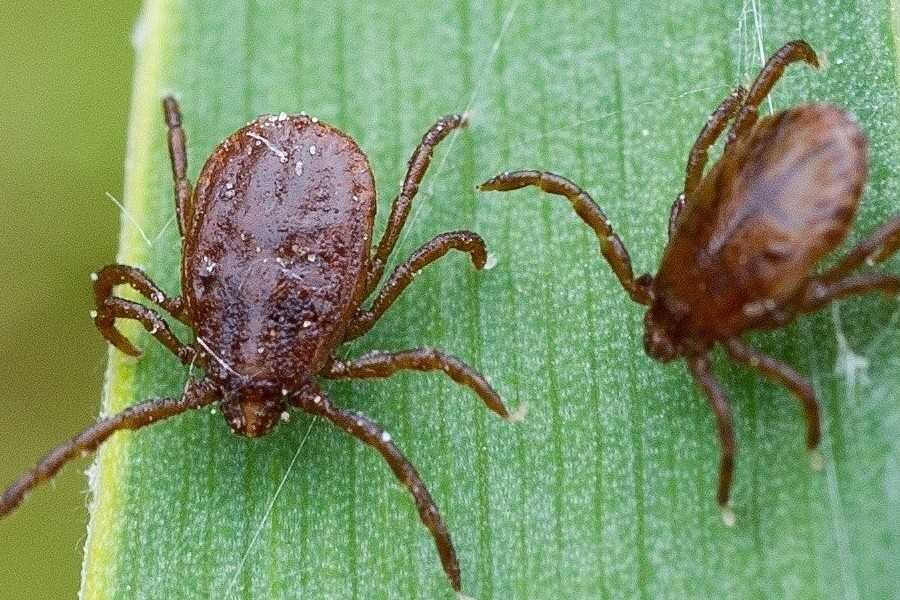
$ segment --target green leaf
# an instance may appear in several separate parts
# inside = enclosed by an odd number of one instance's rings
[[[487,374],[512,406],[529,403],[528,419],[515,427],[492,416],[469,392],[437,374],[402,374],[387,380],[325,386],[336,403],[365,412],[385,426],[421,472],[451,529],[460,556],[466,593],[477,598],[717,597],[886,598],[900,590],[900,402],[900,340],[897,303],[874,297],[850,300],[780,331],[749,336],[754,344],[793,365],[812,379],[824,410],[826,470],[816,474],[807,467],[799,405],[786,391],[720,359],[716,368],[731,394],[740,447],[734,501],[738,525],[724,528],[714,501],[718,449],[712,417],[681,363],[660,365],[642,353],[642,310],[629,301],[598,254],[596,241],[565,203],[529,190],[506,196],[475,193],[476,183],[507,168],[546,168],[568,176],[593,193],[627,243],[638,272],[654,270],[663,249],[669,205],[679,191],[687,150],[713,107],[735,85],[753,79],[764,57],[792,38],[804,37],[827,58],[822,72],[791,66],[763,112],[806,101],[829,101],[854,111],[871,139],[871,177],[852,238],[856,241],[896,211],[900,195],[897,4],[884,1],[605,2],[581,4],[527,1],[431,3],[148,0],[142,19],[125,194],[129,213],[154,243],[148,246],[135,226],[124,220],[119,261],[143,266],[168,292],[178,292],[180,254],[159,100],[174,91],[182,102],[193,178],[217,143],[258,113],[305,110],[351,134],[368,154],[379,184],[379,233],[411,150],[438,115],[470,109],[473,124],[440,147],[393,260],[401,260],[436,233],[467,227],[483,234],[499,264],[478,274],[462,256],[449,257],[423,273],[375,329],[342,354],[431,344],[461,356]],[[432,544],[408,497],[378,455],[329,425],[299,414],[263,440],[238,439],[219,415],[204,410],[134,433],[118,435],[98,453],[82,592],[84,598],[452,598]],[[188,372],[144,333],[131,329],[146,354],[136,362],[112,351],[104,409],[109,413],[142,399],[180,393]]]

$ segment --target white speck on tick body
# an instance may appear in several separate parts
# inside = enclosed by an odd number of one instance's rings
[[[212,260],[207,256],[204,256],[203,259],[204,269],[207,274],[212,274],[216,267],[217,267],[217,263]]]
[[[263,142],[269,150],[276,154],[280,158],[282,162],[287,162],[287,153],[273,144],[270,140],[253,132],[248,132],[247,136],[256,140],[255,145],[259,146]]]

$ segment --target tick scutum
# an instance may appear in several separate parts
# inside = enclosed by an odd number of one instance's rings
[[[376,203],[374,178],[366,158],[352,139],[334,128],[305,116],[260,117],[224,141],[208,160],[199,175],[195,198],[197,215],[184,248],[183,289],[195,331],[227,365],[252,378],[270,380],[280,388],[293,389],[321,369],[340,340],[366,282],[366,267]],[[210,365],[214,377],[227,381],[231,373],[216,362]]]

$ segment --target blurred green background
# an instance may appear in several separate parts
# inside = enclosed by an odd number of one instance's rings
[[[24,466],[29,466],[45,451],[96,418],[106,358],[105,346],[88,317],[91,301],[88,273],[114,260],[119,212],[105,194],[121,195],[132,64],[131,31],[139,10],[139,0],[119,0],[98,5],[68,0],[59,2],[0,2],[0,70],[0,136],[4,153],[0,166],[0,222],[3,228],[0,249],[0,355],[3,411],[0,415],[0,484],[5,486]],[[30,498],[25,508],[0,522],[0,599],[71,598],[77,594],[86,518],[87,459],[64,471],[53,485]]]

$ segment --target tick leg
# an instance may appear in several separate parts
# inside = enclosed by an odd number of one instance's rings
[[[453,114],[443,117],[428,130],[413,153],[408,163],[408,169],[403,182],[400,194],[394,200],[384,233],[370,262],[366,296],[375,288],[383,273],[387,260],[397,241],[408,216],[414,198],[431,161],[434,149],[452,130],[468,125],[464,115]]]
[[[720,136],[728,122],[736,113],[744,101],[747,91],[742,85],[733,90],[731,94],[723,100],[710,116],[697,138],[690,152],[686,168],[686,174],[684,186],[684,195],[690,195],[696,188],[702,179],[704,169],[708,159],[708,150]],[[673,205],[673,215],[677,213]],[[683,205],[683,197],[680,198]]]
[[[380,378],[388,377],[401,370],[429,371],[442,370],[454,381],[468,387],[482,399],[488,408],[506,420],[518,420],[523,415],[509,412],[496,392],[482,375],[458,359],[432,348],[419,348],[397,352],[371,352],[351,361],[334,360],[320,375],[327,378],[336,379],[350,378],[355,379]]]
[[[674,236],[679,215],[686,204],[687,200],[686,194],[683,191],[676,199],[671,206],[668,227],[668,235],[670,241]]]
[[[688,366],[695,380],[703,390],[715,415],[720,438],[721,452],[721,462],[717,497],[717,501],[722,509],[724,523],[730,526],[734,524],[735,517],[728,505],[734,470],[734,463],[736,451],[736,444],[733,426],[727,398],[719,383],[711,373],[709,357],[705,355],[700,357],[692,357],[687,359]]]
[[[94,291],[97,308],[94,315],[94,321],[103,336],[123,353],[137,357],[140,353],[115,327],[115,318],[128,318],[140,321],[146,329],[186,364],[192,360],[194,355],[193,349],[179,342],[163,319],[150,309],[142,305],[116,297],[112,295],[114,287],[121,284],[128,284],[183,322],[190,324],[182,297],[170,298],[139,269],[122,265],[109,265],[91,277],[94,281]]]
[[[688,195],[692,194],[701,181],[704,169],[708,159],[708,150],[718,139],[728,122],[734,115],[742,104],[747,92],[743,86],[739,86],[727,97],[720,104],[710,116],[697,138],[691,150],[687,164],[685,181],[683,191],[676,199],[671,208],[668,228],[669,240],[673,237],[675,232],[678,216],[686,204]]]
[[[168,145],[171,163],[176,201],[176,212],[180,232],[182,236],[189,230],[192,214],[192,186],[187,177],[187,164],[186,137],[181,122],[181,115],[179,106],[174,97],[169,96],[163,99],[163,110],[166,124],[168,128]]]
[[[301,409],[311,414],[324,418],[337,427],[377,450],[383,457],[397,478],[409,491],[412,495],[421,520],[433,536],[442,565],[453,589],[458,592],[461,590],[461,578],[459,565],[449,532],[441,517],[439,510],[418,473],[410,462],[393,443],[389,434],[376,424],[362,414],[341,409],[332,405],[329,399],[317,388],[312,387],[293,402]]]
[[[106,299],[113,297],[112,292],[115,286],[125,284],[129,285],[168,312],[174,317],[187,325],[191,325],[184,300],[180,297],[169,297],[140,269],[124,265],[115,264],[106,266],[97,273],[92,275],[95,298],[98,307],[102,306]]]
[[[727,137],[726,148],[736,140],[740,138],[753,127],[758,117],[757,111],[760,104],[783,74],[787,66],[794,62],[803,61],[815,68],[819,68],[819,62],[815,51],[804,40],[794,40],[786,44],[770,57],[762,69],[751,87],[744,103],[729,131]]]
[[[820,444],[820,416],[814,390],[807,380],[787,365],[750,347],[737,338],[731,338],[724,343],[725,347],[730,356],[736,361],[756,370],[768,378],[778,382],[791,391],[802,402],[806,423],[806,446],[808,450],[814,450]]]
[[[523,170],[512,172],[505,172],[490,179],[479,186],[482,191],[507,191],[519,189],[528,186],[534,186],[548,193],[565,197],[572,205],[576,213],[595,233],[599,240],[601,252],[613,270],[620,283],[634,301],[646,305],[650,305],[649,279],[647,275],[635,280],[629,255],[623,243],[612,227],[604,213],[588,194],[571,181],[561,176],[547,172],[532,170]]]
[[[879,291],[888,296],[900,296],[900,277],[878,273],[867,273],[846,276],[845,278],[832,282],[825,282],[818,280],[811,281],[800,301],[799,311],[804,313],[816,311],[833,301],[855,295],[859,295],[875,291]]]
[[[864,264],[874,265],[887,259],[900,250],[900,215],[894,217],[879,228],[872,236],[858,244],[840,263],[817,278],[820,282],[832,283],[844,278],[856,269]]]
[[[18,506],[32,489],[49,480],[68,462],[95,450],[114,433],[121,430],[135,430],[151,424],[159,422],[183,412],[210,404],[218,398],[218,393],[210,382],[204,380],[200,382],[190,382],[183,395],[180,399],[166,398],[154,400],[132,406],[113,416],[102,419],[73,438],[55,448],[38,463],[36,467],[20,476],[4,493],[0,501],[0,517],[7,515]]]
[[[115,327],[115,319],[120,318],[137,320],[143,325],[145,329],[181,360],[185,364],[191,363],[195,355],[195,351],[192,347],[182,344],[175,336],[164,319],[146,306],[119,298],[113,297],[106,299],[102,305],[92,314],[95,324],[105,338],[118,349],[124,353],[133,356],[138,356],[142,354]]]
[[[359,310],[348,327],[344,342],[352,340],[369,331],[383,314],[412,281],[423,268],[439,259],[452,249],[469,253],[476,269],[483,269],[487,259],[486,247],[481,237],[474,233],[466,231],[457,231],[439,235],[421,247],[405,262],[396,268],[379,293],[368,310]]]

